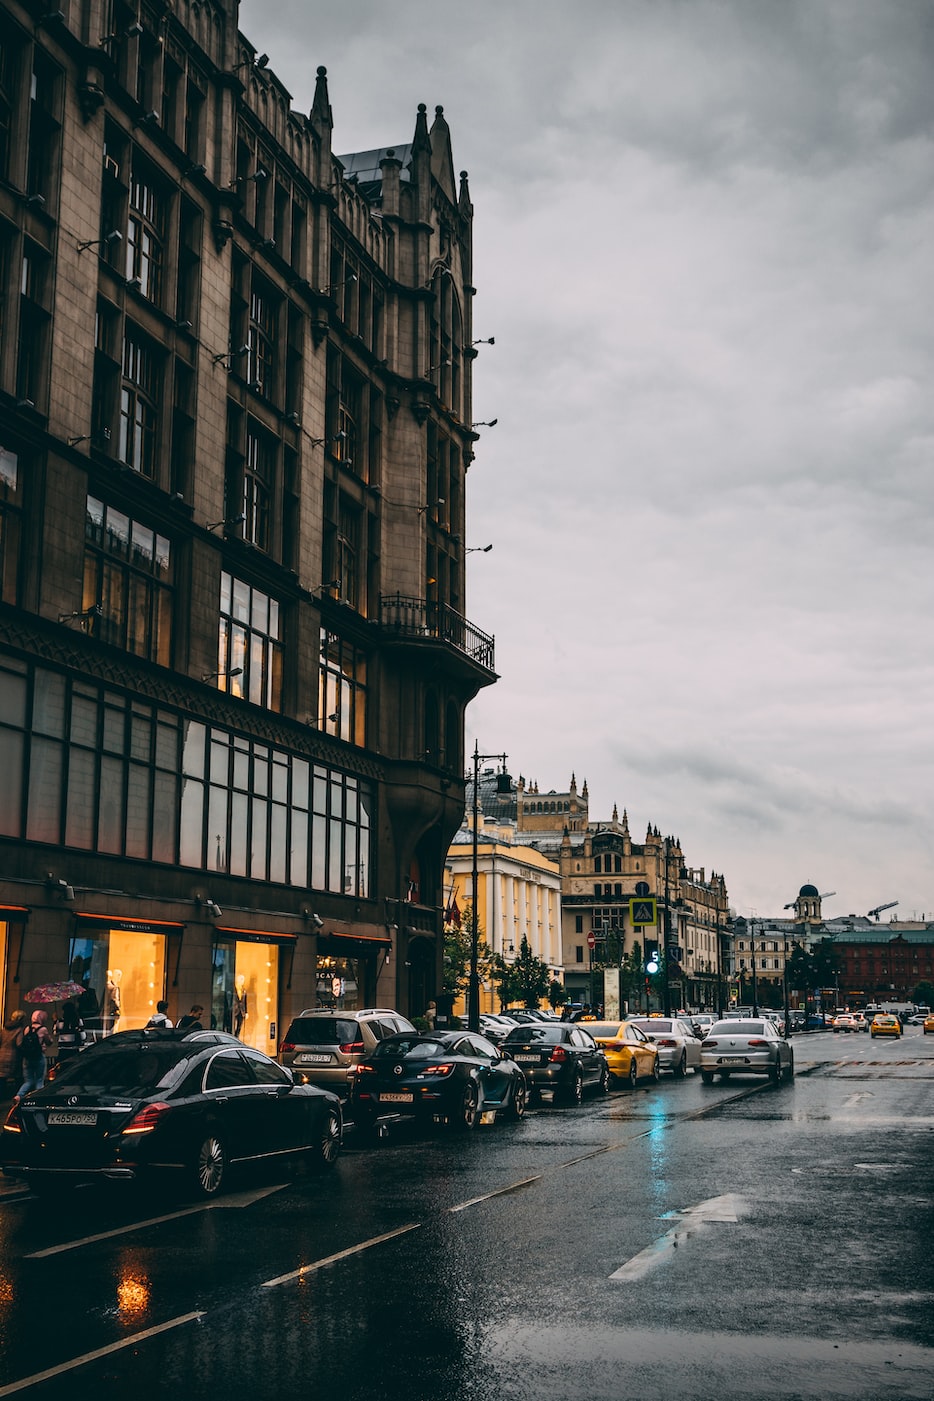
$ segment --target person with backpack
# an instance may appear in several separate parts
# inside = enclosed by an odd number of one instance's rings
[[[160,1028],[166,1030],[173,1029],[173,1023],[168,1016],[168,1005],[167,1001],[159,1000],[156,1005],[156,1011],[150,1018],[146,1024],[146,1028]]]
[[[86,1033],[75,1002],[69,1001],[64,1004],[61,1017],[56,1026],[58,1045],[58,1064],[62,1063],[78,1053],[86,1040]]]
[[[0,1033],[0,1098],[5,1098],[13,1093],[22,1078],[21,1064],[22,1060],[22,1041],[25,1030],[26,1014],[22,1009],[16,1009],[8,1017]]]
[[[52,1043],[52,1039],[48,1026],[48,1014],[38,1008],[32,1014],[29,1025],[23,1036],[22,1045],[22,1067],[23,1081],[14,1099],[14,1104],[18,1103],[26,1094],[43,1086],[47,1071],[47,1052]]]

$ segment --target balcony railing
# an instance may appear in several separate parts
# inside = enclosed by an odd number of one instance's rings
[[[449,644],[491,673],[494,669],[494,639],[481,631],[445,603],[397,594],[380,596],[380,620],[383,627],[403,637],[436,639]]]

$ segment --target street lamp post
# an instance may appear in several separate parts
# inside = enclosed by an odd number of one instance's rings
[[[478,884],[478,832],[480,807],[479,798],[479,766],[481,761],[498,760],[503,764],[497,779],[498,791],[504,792],[509,791],[511,781],[506,769],[506,754],[479,754],[476,740],[473,756],[473,821],[472,844],[472,916],[470,962],[468,988],[468,1031],[479,1032],[480,998],[479,957],[479,918],[477,894]]]
[[[750,918],[749,924],[751,936],[750,945],[751,956],[752,988],[753,1005],[752,1010],[754,1018],[758,1016],[758,995],[756,962],[755,941],[755,919],[754,916]]]

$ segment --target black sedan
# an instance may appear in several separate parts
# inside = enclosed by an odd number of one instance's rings
[[[220,1190],[230,1167],[264,1160],[301,1161],[311,1166],[330,1167],[337,1160],[342,1138],[341,1106],[337,1096],[316,1087],[294,1083],[291,1073],[260,1052],[223,1033],[211,1031],[182,1032],[150,1029],[115,1034],[85,1049],[62,1068],[51,1083],[29,1095],[11,1110],[0,1134],[0,1160],[5,1176],[25,1179],[33,1189],[50,1191],[97,1179],[131,1180],[174,1175],[200,1196],[212,1197]]]
[[[357,1066],[352,1094],[352,1114],[357,1127],[374,1132],[379,1116],[391,1113],[419,1117],[429,1121],[444,1121],[454,1128],[473,1129],[486,1111],[502,1111],[505,1116],[519,1121],[525,1113],[527,1092],[524,1074],[515,1062],[480,1034],[455,1031],[443,1032],[387,1037]]]
[[[517,1026],[502,1043],[501,1049],[514,1058],[524,1071],[530,1087],[530,1100],[537,1101],[544,1090],[552,1090],[555,1100],[562,1099],[569,1104],[580,1104],[585,1086],[595,1086],[602,1094],[608,1091],[611,1077],[606,1055],[583,1025],[575,1023],[543,1022]]]

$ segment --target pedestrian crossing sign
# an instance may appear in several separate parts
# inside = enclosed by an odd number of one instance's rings
[[[656,900],[652,898],[631,899],[630,906],[630,913],[632,926],[654,926],[657,922]]]

